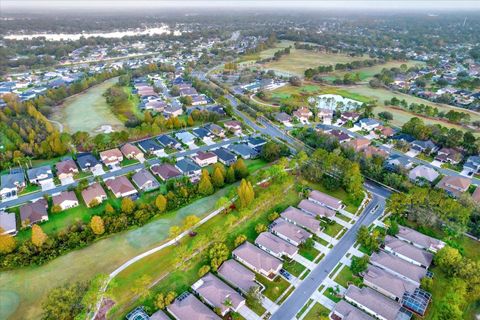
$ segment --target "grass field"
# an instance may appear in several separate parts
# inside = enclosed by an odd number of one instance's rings
[[[293,260],[291,261],[285,261],[283,265],[283,269],[284,269],[294,276],[297,277],[299,277],[302,272],[307,268],[298,262]]]
[[[290,41],[283,40],[279,42],[278,42],[274,48],[270,48],[266,50],[260,51],[262,52],[242,56],[237,60],[240,64],[245,63],[251,63],[256,61],[259,60],[273,57],[273,56],[278,50],[289,47],[290,46],[294,47],[294,42]]]
[[[330,312],[331,311],[319,303],[317,302],[316,302],[303,319],[306,320],[317,320],[321,318],[323,316],[325,317],[326,315],[327,317]]]
[[[344,266],[343,269],[342,269],[334,280],[337,283],[342,286],[346,288],[348,288],[348,284],[353,282],[355,276],[353,274],[351,270],[348,266]]]
[[[98,241],[83,249],[74,251],[69,253],[41,266],[34,266],[0,273],[0,319],[38,319],[41,312],[41,303],[48,291],[57,286],[75,281],[86,281],[101,273],[106,274],[110,272],[127,260],[163,242],[168,237],[168,231],[171,226],[180,224],[185,217],[192,214],[202,217],[214,210],[215,203],[219,198],[228,194],[231,187],[222,189],[213,195],[199,200],[176,211],[163,215],[158,219],[142,227],[129,230]]]
[[[123,124],[113,113],[110,107],[107,103],[103,93],[117,82],[118,78],[113,78],[89,89],[84,92],[68,98],[60,106],[56,107],[54,112],[51,117],[52,120],[58,121],[64,125],[65,131],[72,133],[79,131],[85,131],[95,135],[102,125],[110,125],[115,130],[120,130],[124,128]]]

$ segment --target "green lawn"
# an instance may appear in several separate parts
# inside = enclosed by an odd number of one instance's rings
[[[299,249],[299,254],[305,258],[313,262],[320,252],[316,249],[312,247],[313,248],[308,248],[308,249],[301,246]]]
[[[283,294],[282,298],[276,302],[279,306],[280,305],[292,294],[295,289],[295,287],[294,286],[290,286],[286,292],[287,293]]]
[[[290,285],[286,280],[279,276],[278,276],[272,281],[267,280],[266,278],[258,274],[256,274],[256,280],[266,287],[265,288],[265,289],[262,293],[268,298],[273,301],[276,301],[280,296]]]
[[[121,166],[123,167],[136,164],[140,162],[136,159],[130,159],[124,158],[120,163]]]
[[[317,320],[321,317],[323,316],[325,317],[326,315],[327,317],[330,312],[331,311],[319,303],[317,301],[305,316],[303,319],[306,320]]]
[[[328,246],[328,241],[324,240],[324,239],[319,237],[315,235],[313,237],[314,241],[315,241],[326,247]]]
[[[342,299],[338,297],[337,297],[334,291],[334,289],[329,287],[324,291],[323,295],[330,299],[336,303],[337,303]]]
[[[37,191],[41,190],[41,187],[37,185],[29,184],[18,194],[21,195],[22,195]]]
[[[332,237],[335,237],[344,227],[338,223],[334,221],[330,222],[322,222],[321,226],[325,228],[324,229],[323,232],[328,235]]]
[[[244,160],[244,161],[246,165],[249,170],[249,172],[253,172],[264,167],[269,163],[262,159],[250,159],[248,160]]]
[[[343,269],[342,269],[334,280],[335,282],[344,287],[347,288],[349,283],[353,283],[355,277],[352,272],[350,268],[348,266],[344,266]]]
[[[283,269],[284,269],[296,277],[299,277],[300,275],[306,268],[305,266],[296,261],[292,260],[293,261],[285,261],[283,264]]]
[[[311,299],[310,298],[300,310],[297,314],[296,317],[297,319],[301,317],[301,316],[312,303],[314,301]]]

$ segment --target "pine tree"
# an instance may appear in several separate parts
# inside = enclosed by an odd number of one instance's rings
[[[41,227],[37,225],[33,225],[32,229],[32,233],[31,240],[32,242],[35,246],[40,247],[44,244],[48,237],[43,231]]]
[[[248,174],[248,169],[245,164],[243,160],[240,157],[234,165],[236,179],[242,179],[247,177],[249,173]]]
[[[238,196],[237,205],[240,209],[248,207],[252,202],[254,198],[255,194],[254,193],[253,187],[250,182],[249,182],[244,179],[242,179],[242,180],[239,187],[237,188],[237,192]]]
[[[90,226],[94,234],[98,235],[102,235],[105,231],[103,219],[99,216],[94,216],[91,218],[90,225]]]
[[[159,211],[162,213],[166,210],[167,204],[167,199],[161,194],[159,194],[156,199],[155,202],[155,204]]]
[[[212,185],[208,171],[204,169],[203,171],[202,169],[202,175],[199,183],[198,190],[200,194],[205,195],[209,195],[213,193],[214,191],[213,185]]]
[[[5,254],[12,252],[15,248],[16,246],[16,242],[13,236],[8,234],[3,234],[4,230],[0,227],[0,253]]]
[[[229,167],[226,173],[226,182],[228,183],[232,183],[236,181],[235,172],[233,165]]]
[[[194,125],[194,121],[192,117],[193,116],[190,116],[187,118],[187,122],[188,126],[192,127]]]
[[[218,188],[222,187],[224,184],[224,176],[220,168],[218,166],[216,169],[215,167],[212,177],[212,181],[214,186]]]

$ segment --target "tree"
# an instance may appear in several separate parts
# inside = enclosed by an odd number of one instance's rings
[[[134,295],[139,297],[143,299],[147,297],[149,293],[149,287],[152,282],[152,281],[151,277],[145,274],[144,274],[134,282],[132,287],[131,290]]]
[[[94,234],[98,235],[102,235],[105,231],[103,219],[99,216],[96,216],[96,215],[92,217],[90,222],[90,226]]]
[[[226,197],[221,197],[216,201],[215,208],[218,209],[224,207],[225,207],[229,204],[230,200]]]
[[[445,246],[445,247],[438,251],[434,258],[434,261],[437,266],[448,275],[450,276],[454,275],[460,265],[462,258],[458,250],[449,246]]]
[[[158,309],[164,309],[166,307],[165,302],[165,297],[163,293],[158,293],[155,299],[155,304]]]
[[[135,208],[135,204],[132,199],[128,197],[123,197],[121,203],[121,211],[126,214],[128,214],[132,213]]]
[[[0,230],[0,253],[3,254],[7,254],[11,252],[15,249],[16,245],[16,242],[13,236],[9,234],[4,234],[3,235],[4,231],[1,227]]]
[[[198,192],[203,195],[211,195],[214,191],[213,185],[212,185],[208,171],[204,169],[202,172],[201,178],[198,187]]]
[[[227,259],[230,253],[228,248],[224,243],[220,242],[215,242],[209,250],[209,255],[211,268],[213,271],[217,271],[218,267]]]
[[[210,266],[208,265],[203,265],[199,270],[197,274],[200,278],[202,277],[210,271]]]
[[[73,319],[85,310],[85,306],[82,302],[82,299],[88,288],[88,284],[81,282],[74,282],[74,283],[55,288],[50,291],[42,304],[42,319],[57,319],[62,320]]]
[[[44,244],[48,237],[43,231],[41,227],[40,226],[35,224],[35,225],[32,226],[32,233],[31,238],[32,242],[36,247],[40,247]]]
[[[280,157],[288,155],[289,152],[287,147],[286,146],[282,144],[282,145],[272,141],[268,141],[262,148],[261,155],[262,159],[266,160],[267,162],[271,162],[279,159]]]
[[[167,207],[167,199],[161,194],[160,194],[156,197],[155,204],[157,208],[160,212],[161,213],[165,212],[165,211]]]
[[[244,243],[247,239],[248,238],[244,235],[242,234],[236,237],[234,242],[234,246],[237,247]]]
[[[184,220],[184,221],[183,225],[185,230],[187,230],[195,226],[200,220],[200,219],[198,216],[194,215],[188,215]]]
[[[226,176],[225,178],[227,183],[232,183],[236,181],[235,170],[233,165],[229,167],[226,172]]]
[[[248,169],[245,164],[243,160],[243,159],[239,158],[234,164],[235,175],[237,179],[241,179],[246,178],[249,174]]]
[[[388,235],[393,236],[397,235],[399,231],[399,227],[398,223],[394,220],[393,219],[390,223],[390,225],[387,230]]]
[[[253,202],[255,195],[253,188],[253,187],[250,182],[245,180],[246,179],[242,179],[240,185],[237,189],[237,193],[238,197],[237,205],[240,209],[247,208]]]
[[[431,292],[433,285],[433,279],[429,277],[425,277],[421,279],[420,286],[423,290]]]
[[[369,256],[367,255],[365,255],[362,257],[353,256],[351,260],[351,264],[350,268],[353,274],[357,275],[363,272],[367,269],[369,260]]]
[[[176,297],[176,293],[173,291],[169,291],[166,296],[165,299],[165,305],[167,306],[169,305],[174,301]]]
[[[250,287],[246,294],[246,304],[251,308],[255,309],[262,306],[262,297],[258,289],[259,288],[255,286],[251,286],[253,287]]]
[[[278,212],[275,211],[273,212],[268,215],[268,219],[271,223],[272,222],[280,217],[280,214],[279,216]]]
[[[187,118],[187,122],[188,126],[192,127],[194,125],[194,121],[191,115]]]
[[[378,114],[379,118],[380,118],[386,122],[388,122],[392,120],[393,120],[393,115],[392,113],[387,111],[382,111],[384,112],[379,112]]]
[[[169,233],[170,237],[173,238],[177,237],[181,232],[181,228],[179,226],[175,226],[175,225],[171,227],[170,226]]]
[[[51,211],[53,213],[58,213],[62,211],[62,209],[60,205],[56,204],[52,206]]]
[[[105,212],[108,214],[112,214],[116,212],[112,205],[109,203],[107,203],[105,207]]]
[[[259,223],[255,226],[255,230],[257,234],[259,234],[266,231],[267,229],[267,228],[264,224],[260,223]]]
[[[217,188],[221,188],[224,184],[224,176],[220,168],[218,167],[216,168],[215,168],[213,173],[212,178],[213,185]]]

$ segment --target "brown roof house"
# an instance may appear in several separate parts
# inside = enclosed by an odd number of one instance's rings
[[[249,242],[245,242],[234,250],[231,255],[237,260],[256,272],[260,273],[268,279],[272,280],[275,278],[282,267],[282,261],[270,255],[264,251]]]
[[[141,169],[132,176],[132,179],[135,184],[140,190],[144,191],[148,191],[156,189],[161,185],[159,183],[151,173],[146,169]]]
[[[168,312],[177,320],[221,320],[221,318],[199,300],[192,294],[188,292],[185,292],[178,297],[177,297],[173,303],[167,307]]]
[[[154,165],[150,168],[152,172],[160,177],[162,181],[164,181],[182,176],[182,174],[179,169],[178,169],[173,165],[167,163],[163,164],[158,165],[158,164]]]
[[[192,289],[211,307],[219,310],[221,315],[224,316],[231,311],[235,312],[245,304],[245,299],[236,291],[211,273],[210,272],[192,285]]]
[[[127,159],[135,159],[143,163],[145,160],[144,154],[139,148],[134,145],[130,143],[126,143],[121,147],[121,151]]]
[[[374,156],[382,157],[383,158],[387,158],[389,154],[385,151],[374,146],[367,146],[362,151],[365,156],[365,157],[370,158]]]
[[[427,251],[418,248],[399,239],[386,235],[384,243],[384,250],[406,261],[424,268],[428,268],[432,262],[433,258],[433,254]]]
[[[339,320],[374,320],[374,318],[344,300],[340,300],[335,306],[330,314],[330,319]]]
[[[236,135],[238,135],[242,134],[242,127],[240,122],[238,121],[233,120],[231,121],[227,121],[224,123],[224,127],[228,130]]]
[[[123,161],[123,157],[122,153],[119,149],[115,148],[113,149],[112,149],[100,152],[99,155],[102,162],[111,169],[118,169],[121,161]]]
[[[378,267],[371,265],[369,265],[367,270],[364,272],[362,274],[364,280],[363,283],[367,286],[396,301],[400,302],[407,291],[413,293],[418,286],[410,282],[404,280]]]
[[[308,199],[319,204],[330,208],[334,210],[339,210],[343,208],[344,206],[340,200],[317,190],[314,190],[309,193]]]
[[[198,151],[197,154],[193,155],[192,158],[196,164],[197,163],[200,167],[204,167],[213,164],[217,163],[218,159],[217,155],[215,153],[211,152]]]
[[[56,163],[56,173],[59,179],[62,180],[68,178],[73,178],[73,176],[79,172],[78,168],[74,160],[70,159],[67,159]]]
[[[370,259],[370,263],[392,274],[416,285],[419,286],[421,279],[427,275],[427,270],[421,267],[410,263],[400,258],[394,256],[383,251],[377,253],[373,253]]]
[[[427,250],[436,253],[445,246],[444,242],[429,236],[423,234],[417,231],[407,227],[399,226],[399,231],[396,236],[396,237],[417,247],[418,248]]]
[[[99,205],[102,202],[107,199],[107,197],[106,193],[102,187],[99,183],[94,183],[82,191],[82,197],[87,207],[91,207],[95,200]]]
[[[305,212],[312,215],[323,218],[328,218],[330,219],[335,216],[336,212],[330,208],[321,205],[312,201],[305,199],[304,199],[298,204],[298,208],[299,208]]]
[[[44,199],[40,199],[35,202],[25,204],[20,207],[20,217],[22,226],[29,226],[36,223],[48,220],[48,215],[47,211],[48,205],[47,201]]]
[[[477,187],[473,193],[472,196],[472,198],[475,202],[480,203],[480,187]]]
[[[65,210],[76,207],[79,205],[78,199],[73,191],[64,191],[59,194],[52,196],[52,201],[54,206],[56,206],[60,207],[62,211]]]
[[[120,198],[135,195],[137,194],[137,191],[130,181],[129,181],[127,177],[123,176],[119,176],[112,179],[106,180],[105,183],[107,187],[115,196],[115,197]]]
[[[466,192],[471,184],[471,180],[467,178],[458,176],[446,176],[442,178],[442,180],[435,186],[444,190],[450,195],[456,197],[460,196],[462,193]]]
[[[281,213],[281,217],[287,221],[296,225],[304,228],[314,233],[321,231],[320,222],[314,216],[291,206]]]
[[[454,165],[459,163],[463,160],[463,155],[457,150],[450,148],[443,148],[438,151],[436,158],[435,156],[435,160],[445,163],[449,163]]]
[[[292,244],[295,246],[298,246],[303,243],[308,239],[312,237],[312,234],[301,228],[281,218],[279,218],[272,222],[269,228],[272,233]]]
[[[218,270],[218,275],[223,278],[226,282],[239,289],[245,294],[249,292],[253,288],[258,291],[260,288],[259,284],[255,280],[255,273],[248,269],[235,260],[231,259],[224,262]]]
[[[367,148],[370,145],[371,141],[365,138],[357,138],[347,142],[346,144],[354,149],[355,152],[360,152]]]
[[[267,232],[263,232],[256,238],[255,243],[257,246],[274,256],[280,259],[284,256],[291,258],[298,252],[298,248],[295,246],[271,233]]]
[[[293,117],[297,119],[302,123],[308,123],[309,117],[310,119],[313,115],[313,113],[306,107],[300,107],[300,108],[294,111],[293,113]]]

